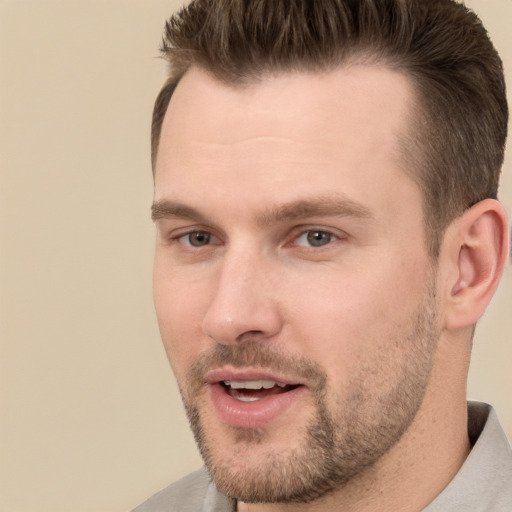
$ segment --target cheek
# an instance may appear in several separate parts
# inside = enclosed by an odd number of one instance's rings
[[[289,290],[289,296],[294,297],[295,305],[294,335],[303,340],[311,357],[341,378],[367,362],[376,358],[382,358],[389,361],[399,348],[395,340],[400,337],[400,333],[409,328],[411,319],[424,295],[425,277],[420,280],[413,264],[381,259],[380,265],[351,266],[350,272],[338,272],[314,280],[314,286],[310,285]]]
[[[153,291],[156,314],[162,340],[173,371],[180,382],[192,362],[205,343],[202,331],[202,322],[207,306],[206,300],[207,296],[205,286],[187,279],[159,264],[158,259],[155,258],[153,285]]]

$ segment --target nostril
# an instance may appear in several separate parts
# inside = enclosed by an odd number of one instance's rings
[[[216,292],[206,310],[202,322],[202,330],[204,334],[217,343],[225,345],[236,344],[250,340],[260,340],[275,336],[280,330],[282,326],[282,319],[279,308],[274,300],[268,294],[260,293],[255,288],[251,293],[243,292],[226,279]]]
[[[236,339],[236,341],[240,343],[244,342],[255,341],[260,338],[264,337],[264,333],[262,331],[258,330],[251,330],[243,333],[239,335]]]

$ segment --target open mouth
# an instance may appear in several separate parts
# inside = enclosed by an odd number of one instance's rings
[[[256,369],[242,369],[220,368],[207,373],[206,379],[212,404],[222,423],[235,427],[252,428],[263,427],[270,424],[287,411],[294,404],[298,403],[307,391],[307,384],[300,382],[294,382],[287,377],[284,377]]]
[[[260,400],[270,396],[279,395],[291,391],[299,386],[268,380],[236,381],[226,380],[220,382],[221,385],[229,396],[237,400],[244,402],[252,402]]]

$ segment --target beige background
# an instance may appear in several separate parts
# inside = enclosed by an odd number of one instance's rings
[[[164,77],[164,64],[156,58],[163,22],[182,1],[139,0],[0,0],[0,512],[116,512],[130,509],[148,495],[200,464],[181,407],[159,338],[152,307],[151,274],[153,228],[148,218],[152,189],[149,161],[149,126],[152,103]],[[510,268],[497,296],[480,325],[476,339],[470,383],[470,396],[493,401],[512,439],[511,363],[512,359],[512,279]],[[512,85],[512,0],[474,0],[467,2],[481,14],[505,60]],[[509,151],[501,197],[510,213],[512,209],[512,156]]]

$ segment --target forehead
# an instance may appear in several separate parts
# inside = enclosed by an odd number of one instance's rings
[[[156,165],[155,199],[181,194],[191,198],[210,192],[208,185],[223,184],[215,190],[233,202],[233,195],[248,190],[264,199],[281,191],[284,201],[294,199],[285,195],[304,194],[316,184],[320,188],[319,193],[325,195],[330,187],[350,196],[352,187],[375,188],[376,179],[382,180],[381,186],[388,186],[399,172],[406,177],[400,169],[402,162],[398,140],[409,131],[411,106],[414,98],[411,84],[408,78],[383,66],[373,65],[352,65],[324,73],[287,73],[263,77],[259,82],[236,87],[222,83],[200,69],[194,68],[188,71],[177,86],[164,119]]]

